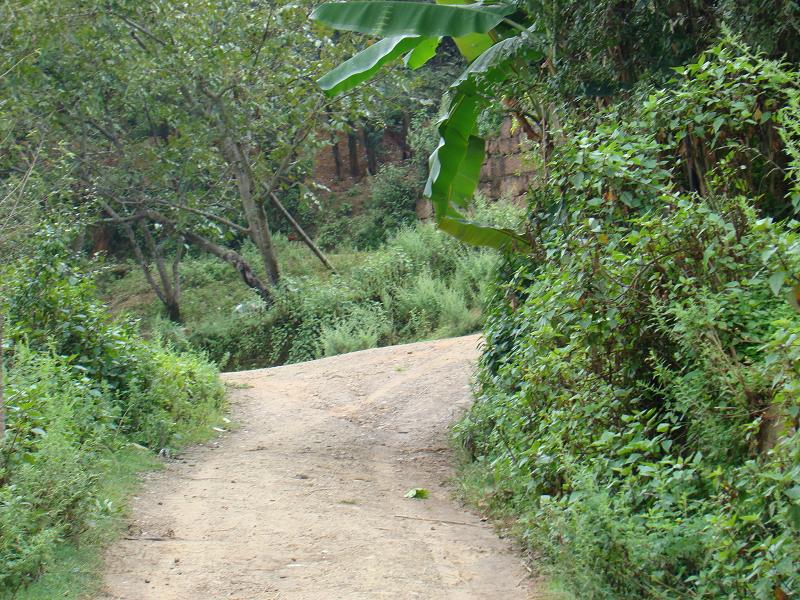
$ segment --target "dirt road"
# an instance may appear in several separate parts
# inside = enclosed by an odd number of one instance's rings
[[[232,414],[238,428],[209,444],[193,449],[148,480],[136,501],[128,538],[117,543],[107,554],[107,573],[99,600],[285,600],[462,599],[509,600],[541,598],[515,551],[486,524],[454,501],[445,482],[452,474],[447,438],[448,427],[469,404],[469,373],[476,357],[477,336],[371,350],[295,365],[226,375],[226,380],[242,386],[231,393]],[[422,500],[403,497],[410,488],[427,488],[430,497]]]

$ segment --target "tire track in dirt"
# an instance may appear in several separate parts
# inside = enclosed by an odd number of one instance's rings
[[[226,380],[242,387],[231,392],[232,414],[238,428],[209,444],[191,449],[161,472],[149,476],[142,493],[135,499],[129,535],[107,551],[105,583],[97,600],[189,600],[212,599],[263,600],[370,600],[375,599],[518,600],[545,598],[508,542],[497,537],[491,527],[453,500],[445,482],[453,475],[447,437],[450,424],[470,405],[469,378],[477,353],[478,336],[459,338],[369,350],[301,364],[225,375]],[[406,499],[403,493],[418,486],[431,492],[427,500]]]

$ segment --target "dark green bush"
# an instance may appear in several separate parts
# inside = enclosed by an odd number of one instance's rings
[[[790,598],[800,592],[800,493],[798,372],[800,318],[794,308],[800,262],[798,221],[776,219],[794,213],[792,183],[774,175],[767,165],[788,160],[783,146],[763,140],[788,138],[793,115],[789,99],[796,90],[797,74],[728,40],[683,70],[671,87],[657,92],[643,87],[627,102],[567,125],[551,164],[554,185],[531,192],[532,231],[536,233],[533,255],[509,257],[504,264],[488,312],[478,400],[456,434],[475,460],[470,470],[485,482],[492,507],[518,515],[520,531],[530,545],[551,559],[569,587],[581,598]],[[688,144],[701,149],[702,161],[680,151]]]
[[[59,544],[76,540],[100,518],[115,509],[99,493],[109,456],[131,443],[158,451],[170,449],[204,434],[218,418],[224,397],[215,366],[196,353],[174,351],[156,339],[147,341],[138,336],[134,324],[114,321],[95,298],[91,280],[60,236],[52,230],[42,233],[35,255],[6,266],[0,274],[0,288],[7,291],[0,306],[7,316],[4,371],[6,376],[5,405],[8,432],[0,444],[0,592],[17,590],[44,570]]]

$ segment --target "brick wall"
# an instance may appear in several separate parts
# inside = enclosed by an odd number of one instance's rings
[[[498,135],[487,140],[485,161],[481,171],[479,190],[491,201],[503,198],[520,201],[533,181],[534,173],[533,167],[523,160],[523,153],[527,149],[526,136],[520,129],[514,129],[512,119],[508,118],[502,125]],[[367,159],[362,135],[356,137],[358,176],[353,178],[350,168],[348,139],[346,134],[340,134],[336,144],[341,162],[338,177],[332,147],[326,147],[319,152],[316,158],[314,168],[314,179],[335,192],[347,191],[367,174]],[[405,149],[405,141],[398,133],[386,130],[383,135],[378,156],[379,164],[396,164],[402,162]],[[424,220],[431,217],[432,212],[429,202],[421,201],[417,208],[418,216]]]
[[[487,140],[485,161],[481,173],[479,189],[489,200],[496,200],[502,197],[514,200],[519,200],[529,188],[534,176],[534,168],[523,160],[523,154],[527,146],[525,133],[519,127],[513,132],[513,120],[509,117],[504,122],[497,137]]]

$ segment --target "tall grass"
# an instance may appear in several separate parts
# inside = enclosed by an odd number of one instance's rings
[[[208,257],[188,258],[183,265],[185,295],[183,311],[187,321],[181,328],[162,319],[156,299],[146,296],[146,286],[136,270],[119,281],[107,282],[104,289],[129,313],[144,318],[146,328],[166,337],[179,347],[203,349],[217,363],[229,369],[256,368],[306,360],[390,344],[465,334],[479,330],[485,291],[500,258],[496,252],[467,247],[428,224],[417,224],[400,229],[378,248],[367,252],[346,248],[328,254],[339,274],[327,273],[305,247],[278,234],[276,241],[284,278],[275,292],[274,305],[266,307],[248,291],[231,271]],[[519,210],[508,205],[481,204],[478,218],[506,225],[519,219]],[[255,250],[246,244],[243,253],[257,265]]]

